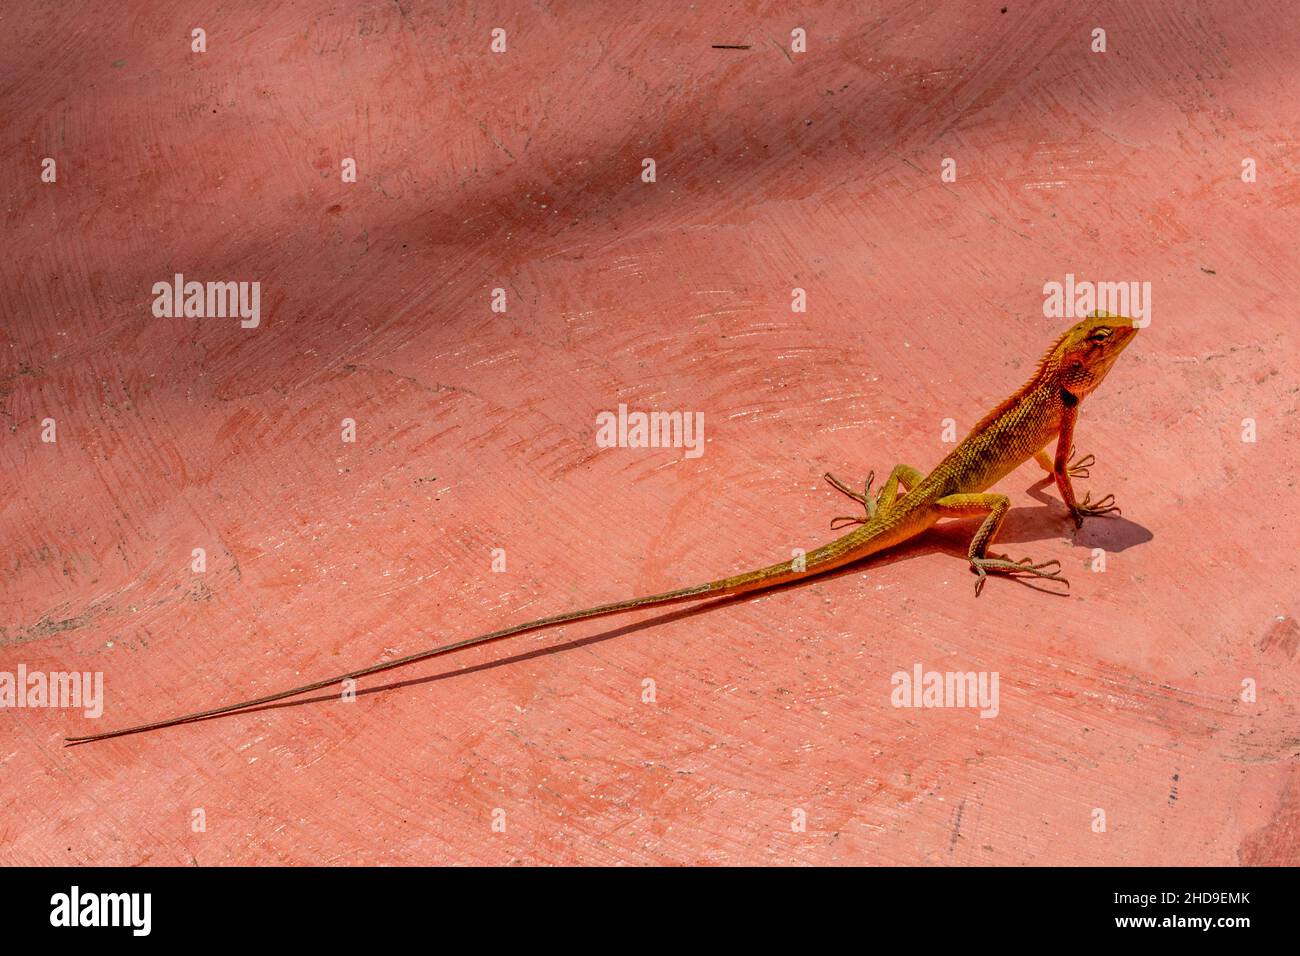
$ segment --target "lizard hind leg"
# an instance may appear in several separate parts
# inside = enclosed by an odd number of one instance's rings
[[[887,514],[894,506],[899,488],[901,487],[905,495],[924,481],[926,475],[914,467],[904,464],[899,464],[894,467],[882,488],[877,499],[877,510]]]
[[[1063,582],[1068,589],[1069,583],[1059,572],[1061,563],[1055,559],[1036,564],[1028,557],[1013,562],[1005,555],[988,553],[987,548],[999,529],[1010,507],[1010,500],[1006,495],[991,493],[965,493],[945,496],[934,503],[944,517],[961,517],[986,513],[986,518],[975,533],[968,551],[968,558],[972,571],[978,575],[975,587],[976,595],[980,594],[989,573],[1017,576],[1024,575]]]
[[[868,474],[862,495],[851,491],[843,482],[828,473],[824,476],[829,483],[842,493],[863,505],[866,517],[844,516],[833,518],[831,525],[832,531],[851,524],[865,524],[876,518],[888,514],[896,501],[899,486],[905,494],[924,480],[925,474],[911,466],[900,464],[895,466],[877,496],[872,498],[871,487],[874,480],[874,470]]]
[[[860,494],[853,491],[843,482],[828,472],[824,476],[825,480],[833,487],[848,497],[860,503],[864,508],[865,516],[840,516],[832,519],[831,526],[832,530],[837,530],[850,524],[865,524],[872,520],[875,516],[877,508],[875,499],[871,497],[871,487],[874,480],[874,471],[870,471],[864,483],[864,491]]]

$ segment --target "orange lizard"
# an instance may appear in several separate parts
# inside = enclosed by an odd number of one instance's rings
[[[1032,456],[1051,473],[1077,528],[1085,517],[1118,512],[1111,494],[1092,504],[1089,494],[1076,501],[1070,477],[1088,477],[1093,456],[1071,461],[1079,403],[1097,387],[1138,331],[1131,319],[1094,313],[1065,332],[1043,357],[1028,382],[980,420],[969,433],[928,475],[903,463],[894,467],[875,499],[870,494],[873,478],[870,474],[860,495],[829,474],[824,477],[838,490],[864,505],[864,516],[833,519],[832,530],[849,522],[860,527],[800,558],[689,587],[545,617],[426,650],[266,696],[146,724],[67,740],[70,745],[157,729],[263,705],[477,645],[550,626],[629,611],[715,597],[732,596],[773,587],[826,572],[860,560],[919,535],[942,519],[986,515],[970,544],[967,557],[980,595],[988,574],[1025,575],[1069,584],[1059,573],[1059,560],[1035,563],[1028,557],[1015,561],[987,550],[1010,508],[1008,496],[986,490]],[[1055,458],[1048,457],[1044,446],[1056,438]]]

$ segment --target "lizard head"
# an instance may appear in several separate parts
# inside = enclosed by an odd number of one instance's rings
[[[1058,342],[1053,351],[1052,358],[1062,388],[1080,398],[1092,392],[1105,377],[1120,354],[1135,337],[1138,330],[1132,319],[1094,312],[1067,331]]]

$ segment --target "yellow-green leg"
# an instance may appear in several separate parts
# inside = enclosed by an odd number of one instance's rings
[[[886,514],[893,505],[900,485],[905,493],[918,485],[925,477],[924,473],[913,467],[903,464],[895,466],[876,498],[872,499],[871,488],[874,478],[874,471],[870,472],[864,484],[863,494],[854,492],[842,482],[829,473],[823,477],[840,492],[864,505],[865,517],[841,516],[833,519],[831,525],[832,531],[851,524],[864,524],[875,518],[877,514]]]
[[[981,592],[988,573],[1004,574],[1009,576],[1028,575],[1069,583],[1059,572],[1060,562],[1054,559],[1037,565],[1028,557],[1013,562],[1004,554],[988,554],[987,549],[1000,527],[1010,506],[1010,499],[1005,495],[993,493],[964,493],[946,496],[935,501],[935,506],[944,517],[962,517],[981,514],[988,514],[973,538],[967,554],[971,567],[978,576],[975,588],[977,597]],[[1053,565],[1057,570],[1047,571]]]
[[[905,495],[922,482],[926,476],[923,472],[911,466],[903,464],[897,464],[894,468],[882,488],[877,499],[877,508],[886,513],[893,507],[900,485]]]

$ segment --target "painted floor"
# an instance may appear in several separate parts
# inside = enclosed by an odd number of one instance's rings
[[[102,674],[102,717],[74,707],[12,707],[0,716],[0,862],[72,864],[1275,864],[1300,862],[1296,476],[1300,10],[1292,3],[910,3],[698,6],[367,3],[51,4],[11,0],[0,15],[0,151],[6,255],[0,258],[0,672]],[[350,704],[328,691],[287,706],[69,749],[62,739],[241,699],[538,616],[707,580],[819,545],[851,505],[821,480],[935,464],[983,413],[1020,385],[1069,319],[1044,316],[1046,286],[1134,281],[1152,320],[1083,409],[1076,442],[1098,462],[1077,488],[1116,495],[1123,516],[1074,525],[1032,461],[1000,483],[1014,505],[999,541],[1009,553],[1064,563],[1069,595],[993,579],[977,600],[964,555],[974,522],[951,523],[879,561],[774,594],[544,631],[374,678]],[[998,713],[893,706],[891,676],[921,671],[999,675]],[[620,408],[704,415],[699,448],[598,447],[596,417]],[[257,317],[159,317],[161,292],[180,273],[186,282],[258,282]]]

